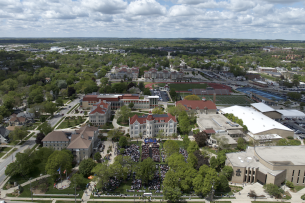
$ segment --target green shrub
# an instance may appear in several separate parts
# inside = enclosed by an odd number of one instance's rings
[[[286,181],[286,186],[288,186],[288,187],[293,189],[294,188],[294,184],[292,182],[288,181]]]
[[[124,154],[125,150],[126,149],[122,148],[120,150],[120,154]]]
[[[291,139],[289,140],[295,139],[291,136],[288,136],[287,139]]]

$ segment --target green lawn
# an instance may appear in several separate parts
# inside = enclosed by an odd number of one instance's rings
[[[168,84],[171,89],[175,89],[177,91],[186,91],[190,89],[206,89],[206,88],[208,85],[204,83],[201,84],[197,83],[199,84],[193,83],[170,83]],[[155,84],[158,85],[160,87],[164,87],[166,83],[157,83],[159,84]]]
[[[0,154],[0,158],[2,158],[5,154],[6,153],[2,152]]]
[[[231,95],[216,95],[216,105],[224,104],[225,105],[249,105],[254,102],[252,101],[247,97],[245,96]],[[205,97],[206,100],[210,100],[213,101],[213,95],[196,95],[199,96],[202,100],[202,97]],[[188,93],[180,93],[180,96],[184,97],[191,94]]]
[[[33,132],[24,139],[25,141],[31,138],[35,133]]]
[[[273,203],[278,202],[280,201],[252,201],[252,203]],[[291,203],[289,202],[284,202],[287,203]]]
[[[102,201],[102,203],[122,203],[122,201]],[[101,203],[101,201],[88,201],[88,203]],[[149,201],[135,201],[138,203],[142,203],[146,202],[145,203]],[[192,201],[192,203],[205,203],[205,201],[195,202]],[[220,203],[232,203],[229,201],[223,201]],[[173,201],[175,202],[170,202],[173,203],[181,203],[181,201]],[[139,200],[139,197],[136,197],[137,200]],[[58,203],[58,201],[55,202]],[[131,202],[133,201],[128,201]],[[153,197],[152,199],[154,199]],[[167,202],[166,200],[165,202]]]
[[[66,116],[65,120],[55,129],[63,129],[72,127],[80,124],[78,117],[77,119],[73,119],[71,117],[69,120]],[[82,118],[82,122],[86,121],[85,120],[85,118]],[[70,125],[68,127],[68,120],[70,121]],[[76,120],[76,124],[75,122]]]
[[[0,152],[6,152],[10,150],[11,149],[13,148],[11,147],[1,147],[0,150]]]
[[[277,78],[263,73],[260,73],[261,77],[272,80],[272,81],[276,81],[277,79]]]
[[[42,203],[52,203],[52,200],[32,200],[34,201],[30,200],[13,200],[16,201],[29,202]],[[56,202],[58,202],[57,200]]]
[[[17,151],[17,148],[15,148],[12,150],[4,157],[2,158],[4,159],[8,158],[8,157],[16,151]]]
[[[53,177],[48,177],[50,178],[47,178],[49,182],[49,184],[47,192],[44,194],[73,194],[75,193],[75,189],[72,187],[71,187],[64,189],[60,190],[56,188],[54,188],[54,182],[52,178]],[[31,197],[30,188],[30,184],[23,187],[23,192],[18,196],[21,197]],[[85,187],[84,185],[84,188],[80,188],[79,190],[76,190],[76,194],[80,194],[77,197],[77,198],[81,198],[84,192]],[[70,196],[72,197],[61,197],[64,198],[74,198],[74,196]],[[50,196],[42,196],[48,198]],[[91,180],[87,180],[88,183]],[[33,185],[35,183],[32,183],[32,187]],[[41,196],[38,197],[42,198]],[[56,198],[54,197],[53,197],[51,198]]]

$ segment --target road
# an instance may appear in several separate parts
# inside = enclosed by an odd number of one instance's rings
[[[63,117],[62,114],[66,115],[70,109],[74,107],[77,103],[78,104],[80,99],[78,98],[76,99],[71,102],[66,106],[59,112],[59,115],[55,116],[47,122],[53,127],[57,124],[62,117]],[[70,108],[68,107],[71,106]]]
[[[25,149],[34,147],[35,143],[35,139],[33,136],[28,140],[21,146],[16,146],[14,147],[19,147],[17,151],[16,151],[6,159],[1,162],[0,165],[0,183],[5,180],[6,177],[5,172],[6,166],[10,164],[14,159],[15,161],[15,155],[19,152],[23,152]]]
[[[13,158],[15,161],[15,155],[19,152],[23,152],[25,149],[34,147],[35,143],[35,139],[33,136],[28,140],[21,146],[14,146],[19,148],[18,149],[17,151],[16,151],[6,159],[1,162],[0,165],[0,183],[2,183],[5,179],[6,177],[4,171],[5,173],[6,166],[12,163]],[[60,115],[54,117],[48,121],[51,125],[53,127],[56,125],[59,120],[63,117],[62,114],[67,114],[67,112],[77,104],[78,104],[80,99],[78,98],[71,102],[59,112]],[[68,107],[71,106],[71,108]]]

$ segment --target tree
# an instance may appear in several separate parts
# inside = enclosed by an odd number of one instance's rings
[[[178,143],[172,140],[167,140],[163,145],[163,147],[167,156],[168,157],[169,157],[173,154],[179,152],[179,147]]]
[[[60,169],[60,171],[62,174],[65,169],[68,173],[70,172],[72,168],[72,164],[73,156],[69,150],[63,150],[61,151],[55,151],[50,155],[46,164],[45,169],[47,173],[54,176],[59,174],[58,170]],[[71,154],[72,155],[72,159],[71,156]]]
[[[70,180],[71,180],[71,185],[74,186],[76,185],[77,186],[81,187],[86,185],[86,178],[84,178],[84,176],[82,174],[77,173],[73,174],[73,175]]]
[[[92,170],[96,165],[96,163],[90,158],[88,159],[86,159],[82,160],[79,166],[79,172],[85,177],[87,177],[91,175],[93,173],[91,172]]]
[[[148,158],[138,164],[136,170],[136,175],[137,179],[141,179],[142,181],[142,183],[147,184],[149,180],[151,180],[153,179],[155,170],[156,170],[154,162],[149,156]]]
[[[188,148],[187,149],[188,154],[191,154],[196,151],[200,149],[199,148],[196,142],[195,141],[191,141],[189,144]]]
[[[143,95],[151,95],[151,92],[149,88],[144,88],[143,93]]]
[[[187,149],[189,145],[190,141],[190,140],[187,135],[185,137],[184,135],[183,141],[183,145],[184,149]]]
[[[96,187],[100,189],[104,187],[107,182],[108,184],[109,179],[112,175],[112,173],[110,167],[107,166],[107,163],[100,163],[102,164],[98,164],[92,169],[92,173],[95,174],[94,178],[93,180],[97,182],[97,183]]]
[[[63,106],[64,104],[62,99],[61,98],[57,98],[59,99],[56,99],[56,106]]]
[[[46,112],[51,114],[53,116],[54,113],[57,109],[56,104],[52,102],[46,102],[45,101],[44,108]]]
[[[131,111],[129,107],[128,109],[128,107],[124,105],[125,106],[123,106],[118,110],[117,111],[115,115],[116,119],[121,119],[123,123],[127,123],[128,121],[129,116],[130,118]]]
[[[75,95],[76,91],[73,86],[69,86],[68,89],[68,97],[72,97],[70,96]]]
[[[229,147],[228,142],[228,138],[225,137],[218,134],[214,134],[213,136],[212,134],[212,138],[216,140],[219,147],[219,148],[224,149],[230,148]]]
[[[140,82],[139,84],[139,88],[142,92],[145,87],[144,82]]]
[[[118,140],[119,140],[120,136],[121,136],[124,134],[118,130],[120,129],[115,128],[109,131],[108,132],[108,138],[114,139],[114,138]]]
[[[229,189],[229,185],[228,180],[225,175],[220,175],[219,178],[219,184],[218,189],[222,191],[228,191]]]
[[[94,159],[97,161],[99,161],[102,157],[99,152],[96,152],[94,155]]]
[[[202,100],[196,95],[187,95],[189,96],[185,96],[184,99],[185,100]]]
[[[204,147],[206,144],[206,140],[208,139],[208,135],[204,132],[200,132],[194,135],[195,140],[197,143],[199,147]]]
[[[165,199],[167,200],[174,201],[179,200],[182,195],[181,189],[178,187],[171,187],[166,185],[166,186],[163,187],[163,191]]]
[[[45,122],[39,126],[38,129],[40,132],[41,133],[43,133],[45,135],[50,134],[48,133],[52,132],[52,128],[50,124],[51,123]]]
[[[8,117],[10,115],[10,111],[4,106],[0,106],[0,115],[2,115],[4,117]]]
[[[215,168],[217,168],[219,164],[217,160],[213,155],[210,160],[210,164],[211,168],[217,169]]]
[[[276,197],[280,197],[280,195],[284,193],[284,190],[280,188],[276,185],[269,183],[271,184],[265,184],[263,187],[267,193],[271,195]]]
[[[28,133],[24,128],[20,128],[16,127],[13,131],[10,132],[9,136],[10,140],[15,141],[21,140],[26,137]]]
[[[119,140],[119,145],[120,147],[124,147],[127,146],[128,142],[127,143],[127,138],[125,136],[121,136]]]
[[[177,101],[177,94],[175,89],[171,88],[169,93],[171,97],[171,98],[173,101]]]
[[[152,114],[164,114],[164,111],[161,109],[163,108],[157,107],[152,110]]]
[[[190,153],[189,155],[188,153],[187,163],[191,164],[192,167],[195,168],[197,167],[198,161],[197,157],[193,154],[195,153]]]
[[[36,142],[36,144],[42,145],[42,143],[43,145],[42,140],[45,136],[44,134],[40,132],[40,133],[37,134],[35,142]]]
[[[29,156],[32,150],[28,149],[23,153],[17,153],[15,157],[15,161],[8,165],[5,171],[5,174],[8,175],[12,176],[18,174],[24,176],[30,173],[33,169],[34,168],[33,161],[32,157]]]
[[[229,180],[231,180],[233,172],[233,168],[229,166],[224,166],[224,167],[221,172],[221,174],[222,174]]]
[[[245,144],[244,146],[245,142],[244,140],[241,136],[239,139],[238,137],[237,143],[237,147],[240,151],[241,150],[245,149]]]
[[[128,107],[131,109],[133,109],[134,105],[134,103],[130,102],[132,103],[129,103]]]

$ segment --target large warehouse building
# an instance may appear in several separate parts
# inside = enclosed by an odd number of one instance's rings
[[[292,130],[281,124],[261,113],[252,108],[247,107],[235,106],[234,106],[226,108],[220,110],[223,114],[230,113],[239,118],[243,120],[243,124],[246,125],[249,131],[248,135],[250,135],[253,139],[258,140],[264,140],[268,139],[270,140],[277,139],[281,137],[285,138],[289,136],[294,136],[294,132]]]
[[[294,185],[305,185],[305,161],[303,155],[305,152],[305,146],[265,146],[263,147],[248,147],[245,152],[229,153],[226,154],[227,159],[226,161],[226,165],[231,166],[233,170],[232,182],[239,183],[253,183],[258,182],[262,184],[267,184],[271,183],[280,186],[286,180],[293,182]]]

